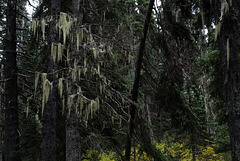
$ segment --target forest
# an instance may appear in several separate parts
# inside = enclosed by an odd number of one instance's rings
[[[0,161],[240,161],[240,1],[232,0],[0,0]]]

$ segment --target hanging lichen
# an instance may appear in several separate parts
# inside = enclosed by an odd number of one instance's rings
[[[59,24],[61,27],[63,34],[63,38],[64,46],[66,43],[67,29],[67,21],[66,17],[67,19],[67,14],[63,12],[60,12],[60,24]]]
[[[41,26],[42,32],[43,40],[45,40],[45,23],[46,25],[45,19],[42,19],[41,22]]]
[[[33,19],[32,22],[32,28],[34,32],[34,36],[35,36],[37,27],[37,20]]]
[[[79,42],[80,36],[78,31],[77,34],[77,42],[76,47],[77,45],[77,51],[79,51]]]
[[[43,85],[42,90],[43,88],[42,103],[42,117],[43,115],[45,103],[47,103],[49,96],[51,89],[52,91],[53,85],[48,79],[46,79],[47,74],[46,76],[46,73],[43,73],[42,77]]]
[[[88,67],[84,67],[83,69],[83,73],[85,77],[86,76],[87,68]]]
[[[68,112],[69,116],[71,112],[71,108],[74,102],[74,97],[75,99],[76,94],[72,94],[74,95],[70,95],[68,98]]]
[[[95,100],[96,104],[96,110],[99,110],[100,106],[100,102],[98,96]]]
[[[122,119],[120,117],[119,122],[119,127],[121,127],[122,123]]]
[[[71,69],[71,77],[74,82],[76,81],[77,75],[77,71],[73,69],[72,71]]]
[[[63,49],[62,48],[62,44],[60,43],[58,43],[58,61],[61,61],[62,59],[62,53]]]
[[[215,32],[215,41],[216,41],[221,30],[221,22],[220,22],[216,25]]]
[[[81,41],[83,41],[84,37],[84,32],[82,28],[81,30]]]
[[[229,65],[230,55],[230,51],[229,38],[227,40],[227,67],[229,70]]]
[[[51,54],[53,58],[54,63],[56,60],[57,47],[53,42],[51,45]]]
[[[84,67],[87,67],[87,59],[84,59]]]
[[[42,83],[43,85],[47,77],[47,73],[42,73]]]
[[[74,69],[76,73],[78,68],[77,64],[77,60],[75,58],[74,63]]]
[[[228,14],[229,9],[229,5],[226,1],[222,1],[221,6],[221,14],[219,19],[221,22],[223,18],[226,14],[227,12]]]
[[[98,64],[97,72],[100,76],[100,64]]]
[[[47,102],[49,97],[50,91],[51,91],[53,87],[51,82],[50,81],[46,79],[45,84],[45,94],[46,100],[45,104]]]
[[[66,25],[66,35],[67,37],[70,33],[70,30],[73,23],[77,21],[77,19],[73,19],[69,16],[68,20],[69,18],[69,20]]]
[[[60,98],[62,98],[63,90],[63,79],[61,78],[59,78],[58,85],[59,92],[60,96]]]
[[[114,117],[112,115],[112,122],[114,125]]]
[[[67,48],[67,63],[69,66],[70,59],[69,52],[69,48]]]
[[[89,105],[90,107],[89,106],[90,114],[92,115],[90,115],[92,120],[93,116],[93,108],[94,100],[91,100]]]
[[[83,98],[84,97],[80,96],[80,117],[82,116],[83,106],[83,102],[84,104],[83,99]]]
[[[92,33],[91,26],[90,24],[89,26],[89,33],[91,34]]]
[[[38,72],[36,72],[35,75],[35,83],[34,96],[36,95],[36,91],[38,83],[40,73]]]
[[[94,59],[97,59],[98,53],[97,49],[96,48],[92,48],[94,56]]]

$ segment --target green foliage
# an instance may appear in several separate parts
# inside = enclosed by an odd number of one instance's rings
[[[224,124],[226,121],[226,115],[225,117],[226,112],[224,100],[223,91],[221,68],[221,62],[219,52],[210,48],[206,51],[207,53],[203,58],[199,58],[197,62],[197,66],[198,64],[200,71],[198,72],[206,72],[206,75],[209,80],[210,78],[210,81],[208,85],[208,89],[209,95],[212,101],[210,103],[212,109],[215,115],[216,121],[217,121],[221,124]]]
[[[26,110],[25,106],[21,106],[21,111],[23,111],[20,116],[21,123],[20,126],[21,135],[20,140],[20,151],[21,157],[23,161],[35,161],[39,159],[41,154],[41,147],[40,149],[41,141],[41,130],[42,126],[39,119],[38,115],[33,112],[31,104],[32,105],[33,105],[31,102],[30,106],[27,119],[26,116]],[[21,102],[21,100],[18,101]]]
[[[83,159],[83,161],[117,161],[121,159],[116,155],[116,153],[112,151],[103,152],[105,151],[103,151],[99,152],[95,150],[91,150],[93,149],[89,150],[85,156],[82,157],[86,159]]]

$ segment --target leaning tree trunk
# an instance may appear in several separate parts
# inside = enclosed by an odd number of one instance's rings
[[[141,39],[138,56],[137,57],[136,67],[135,74],[134,82],[132,92],[132,100],[133,102],[137,102],[138,96],[139,85],[140,79],[140,73],[142,66],[142,62],[145,49],[145,43],[147,35],[147,33],[150,21],[152,11],[154,3],[154,0],[150,0],[147,13],[144,24],[143,31],[143,35]],[[131,143],[134,127],[134,121],[136,110],[136,106],[135,104],[131,104],[130,109],[130,122],[128,126],[128,131],[125,146],[125,157],[126,161],[128,161],[130,160],[131,148]]]
[[[53,89],[49,96],[48,102],[46,103],[46,107],[43,114],[43,126],[42,133],[43,137],[42,144],[42,161],[56,161],[56,127],[57,107],[57,90],[56,83],[57,79],[55,74],[54,73],[57,69],[58,67],[56,62],[55,64],[51,55],[51,45],[48,45],[47,60],[47,66],[48,80],[53,83]],[[56,31],[55,26],[55,22],[50,22],[49,34],[48,39],[48,44],[52,44],[52,42],[57,43],[58,41],[58,34]],[[51,0],[51,16],[52,16],[56,19],[57,19],[60,13],[61,5],[61,1],[59,0]]]
[[[8,0],[7,3],[7,9],[6,16],[7,20],[6,27],[5,53],[5,71],[4,73],[6,82],[5,83],[5,160],[8,161],[19,161],[20,159],[18,151],[19,151],[19,138],[18,105],[18,100],[17,77],[17,65],[16,58],[17,54],[16,49],[16,9],[17,1],[15,0]]]
[[[232,1],[232,7],[229,3],[229,9],[228,13],[223,16],[222,25],[220,33],[219,42],[220,51],[222,59],[222,67],[224,86],[225,95],[226,101],[229,132],[231,143],[232,161],[240,161],[240,49],[240,1]]]

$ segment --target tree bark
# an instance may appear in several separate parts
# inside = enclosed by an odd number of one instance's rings
[[[72,114],[67,116],[66,127],[66,161],[81,161],[81,152],[80,135],[80,131],[79,118],[75,115],[77,114],[73,113]]]
[[[232,1],[232,6],[230,6],[229,11],[223,18],[221,30],[219,38],[219,45],[222,61],[222,67],[224,86],[225,96],[227,109],[227,113],[229,132],[231,143],[232,161],[240,161],[240,69],[240,29],[240,5],[239,1]],[[228,62],[227,49],[229,45],[229,60]],[[220,9],[221,4],[218,8]]]
[[[2,161],[3,157],[2,159],[3,154],[2,156],[3,153],[3,151],[2,140],[3,136],[2,133],[3,135],[2,130],[2,87],[0,84],[0,161]],[[2,75],[0,72],[0,79],[2,79]]]
[[[154,0],[150,0],[149,3],[148,9],[144,24],[143,30],[143,34],[141,40],[138,54],[137,58],[135,74],[134,82],[132,92],[132,100],[135,104],[136,103],[138,98],[138,94],[140,78],[140,73],[142,66],[142,62],[145,49],[145,45],[147,34],[148,29],[150,21],[152,11],[154,3]],[[133,103],[130,107],[130,112],[129,116],[130,121],[128,127],[128,131],[126,139],[125,148],[125,157],[126,161],[128,161],[130,160],[131,150],[131,143],[134,127],[134,121],[136,110],[136,105],[134,104]]]
[[[7,20],[6,27],[5,53],[5,68],[4,73],[6,82],[5,85],[5,160],[8,161],[18,161],[20,160],[19,153],[19,133],[18,110],[18,99],[17,76],[17,65],[16,58],[17,54],[16,49],[16,11],[17,1],[15,0],[8,0],[7,3],[7,9],[6,16]]]
[[[151,100],[149,96],[146,95],[144,99],[145,99],[145,107],[148,123],[149,125],[152,126],[151,115],[151,114],[149,106],[149,102],[151,101],[148,100]],[[152,127],[151,126],[149,129],[150,135],[150,139],[152,144],[154,141],[154,135]]]
[[[66,161],[81,161],[81,141],[80,128],[80,123],[79,118],[78,118],[76,113],[72,112],[74,113],[72,113],[66,117]],[[78,19],[78,22],[76,26],[77,28],[82,25],[83,15],[82,11],[79,10],[79,6],[81,2],[82,1],[76,0],[72,0],[72,7],[74,16]],[[74,49],[76,53],[77,51],[76,52],[77,47],[75,42],[72,46],[73,46],[73,51]],[[78,92],[75,90],[73,90],[77,88],[74,88],[70,87],[69,90],[71,92]],[[77,42],[77,39],[75,34],[74,37],[74,41]],[[72,82],[71,85],[72,87],[74,84],[74,82]],[[74,58],[71,59],[74,60]]]
[[[47,64],[48,81],[53,82],[53,89],[49,96],[48,102],[46,103],[46,107],[44,111],[43,118],[43,126],[42,133],[43,137],[42,144],[42,161],[56,161],[56,127],[57,107],[57,88],[56,84],[57,80],[56,75],[52,73],[58,69],[58,66],[56,62],[55,64],[51,55],[51,44],[52,42],[57,43],[58,41],[58,35],[55,28],[55,22],[50,22],[49,34],[48,41]],[[61,5],[61,1],[59,0],[51,0],[51,16],[52,16],[57,19],[60,13]]]

